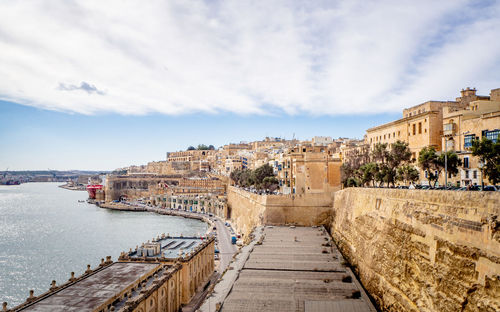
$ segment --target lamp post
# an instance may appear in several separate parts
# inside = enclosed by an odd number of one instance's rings
[[[483,191],[484,186],[483,183],[483,170],[484,164],[481,160],[478,165],[478,166],[480,169],[480,173],[481,177],[480,182],[481,186],[480,191]]]
[[[450,134],[452,135],[443,135],[445,143],[445,187],[449,186],[448,185],[447,180],[448,175],[447,172],[447,145],[448,139],[449,137],[453,137],[457,136],[460,138],[461,135],[465,135],[469,133],[469,131],[465,131],[467,132],[460,133],[456,135]],[[481,176],[482,178],[482,175]]]
[[[449,138],[445,137],[445,187],[447,187],[447,175],[448,177],[447,170],[447,145],[448,139]]]

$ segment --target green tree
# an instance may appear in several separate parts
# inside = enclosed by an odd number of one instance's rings
[[[445,167],[445,155],[446,154],[442,153],[438,155],[434,147],[424,147],[420,152],[418,161],[420,166],[423,170],[427,171],[427,177],[429,184],[435,187],[441,173]],[[454,151],[449,151],[446,153],[447,157],[447,170],[450,174],[455,175],[458,173],[458,168],[461,164],[461,161],[458,156]]]
[[[364,185],[372,183],[373,186],[375,181],[375,176],[379,169],[377,164],[373,162],[371,162],[361,166],[359,170],[360,174],[361,185],[365,186]]]
[[[247,187],[255,184],[254,176],[252,171],[248,169],[243,169],[240,175],[239,180],[239,185],[243,187]]]
[[[260,167],[256,169],[255,170],[253,173],[255,184],[260,185],[266,177],[274,177],[274,171],[272,167],[268,164],[265,164]]]
[[[371,153],[371,157],[373,161],[380,163],[386,163],[388,160],[390,154],[388,150],[387,151],[388,144],[386,143],[378,143],[374,145],[374,149]]]
[[[271,191],[271,192],[276,190],[279,186],[279,182],[277,178],[274,176],[268,176],[264,178],[262,183],[261,186],[262,189],[266,189]]]
[[[352,151],[352,154],[347,158],[345,162],[341,167],[341,182],[344,187],[353,186],[357,186],[361,185],[359,168],[370,161],[369,145],[364,145],[358,147]]]
[[[187,149],[188,151],[195,150],[195,147],[191,146],[190,145]]]
[[[446,159],[445,158],[445,154],[442,152],[439,156],[438,161],[441,167],[439,171],[438,170],[439,174],[444,168],[445,166],[445,159],[446,160],[447,166],[446,164],[448,174],[450,174],[454,176],[459,172],[459,168],[462,164],[462,161],[454,151],[448,151],[446,154],[447,155]]]
[[[423,170],[427,172],[427,178],[430,186],[433,181],[437,181],[439,175],[435,175],[435,171],[438,171],[439,165],[438,156],[434,147],[424,147],[419,153],[418,161],[419,165]]]
[[[409,164],[405,164],[397,169],[397,174],[396,179],[399,181],[403,181],[403,183],[407,185],[411,182],[416,182],[419,178],[419,173],[417,169],[413,166]]]
[[[237,170],[234,170],[230,173],[230,177],[234,182],[237,185],[241,184],[240,183],[240,177],[242,173],[242,170],[240,169],[235,169]]]
[[[382,187],[387,180],[387,177],[389,169],[387,165],[382,163],[377,165],[377,169],[374,175],[374,179],[377,183],[378,181],[378,186]]]
[[[484,137],[480,140],[474,140],[472,146],[472,154],[479,157],[479,160],[483,163],[483,167],[481,169],[482,174],[488,177],[488,179],[492,184],[496,184],[500,183],[500,135],[496,142],[494,142]]]
[[[408,147],[408,144],[399,140],[392,144],[391,143],[391,148],[388,157],[388,162],[393,169],[399,167],[402,163],[409,162],[411,158],[411,153]]]

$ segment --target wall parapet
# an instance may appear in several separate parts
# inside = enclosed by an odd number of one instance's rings
[[[228,189],[228,205],[230,212],[228,217],[232,220],[238,231],[246,235],[250,233],[252,228],[259,225],[281,225],[290,224],[306,226],[321,225],[329,225],[331,216],[333,199],[333,193],[318,193],[294,195],[261,195],[249,192],[239,188],[230,186]]]

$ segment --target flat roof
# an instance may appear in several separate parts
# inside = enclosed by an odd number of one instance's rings
[[[343,259],[337,248],[323,245],[331,242],[329,237],[322,228],[304,227],[266,227],[263,234],[265,237],[261,245],[255,245],[229,295],[224,302],[222,308],[223,312],[232,311],[242,312],[251,311],[325,311],[376,311],[352,273],[343,263]],[[351,276],[352,282],[343,282],[346,276]]]
[[[154,258],[159,256],[163,253],[166,258],[177,258],[180,256],[178,252],[182,249],[184,255],[189,253],[194,250],[197,246],[201,245],[207,238],[203,239],[198,237],[167,237],[156,241],[161,244],[161,250],[159,255],[148,256],[147,258]],[[138,257],[136,251],[133,251],[127,254],[132,258]]]
[[[72,311],[91,311],[103,304],[111,298],[120,293],[126,288],[142,278],[150,272],[159,268],[161,264],[143,263],[116,262],[101,270],[82,279],[44,298],[39,301],[20,310],[21,311],[55,312]]]

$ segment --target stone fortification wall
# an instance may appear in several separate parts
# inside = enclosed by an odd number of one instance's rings
[[[228,217],[236,228],[236,230],[246,235],[250,234],[253,227],[263,224],[264,221],[265,205],[266,200],[264,196],[259,195],[248,192],[235,187],[230,186],[227,193],[228,207]]]
[[[228,192],[228,208],[230,212],[229,216],[237,230],[246,235],[248,235],[253,227],[264,224],[271,225],[293,224],[307,226],[318,225],[322,224],[329,225],[331,221],[332,203],[333,197],[332,193],[324,194],[280,195],[260,195],[245,191],[235,187],[229,187]]]
[[[335,193],[331,234],[341,250],[357,272],[363,284],[384,311],[500,311],[500,221],[498,217],[500,212],[500,192],[471,192],[349,188]]]
[[[271,225],[296,224],[303,226],[326,225],[331,221],[330,217],[332,212],[333,193],[310,193],[312,194],[290,195],[266,195],[266,209],[264,217],[264,223]]]

